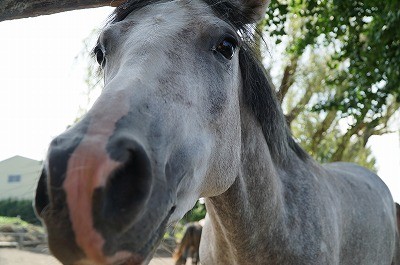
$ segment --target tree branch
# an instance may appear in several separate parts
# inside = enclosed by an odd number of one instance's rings
[[[318,147],[322,140],[325,132],[329,129],[336,118],[337,116],[337,110],[329,110],[326,117],[325,118],[319,125],[316,131],[313,135],[312,139],[311,148],[312,152],[315,153],[317,152]]]
[[[300,100],[296,105],[290,112],[287,116],[286,114],[286,120],[289,126],[290,126],[294,119],[296,119],[299,114],[303,111],[313,95],[313,91],[311,90],[306,90],[305,94],[303,96]]]
[[[338,140],[339,143],[336,150],[332,156],[331,160],[334,162],[335,161],[341,161],[343,157],[345,150],[349,143],[351,137],[356,134],[361,130],[365,128],[366,124],[362,122],[363,118],[362,118],[354,125],[339,139]]]
[[[291,87],[294,82],[294,75],[296,71],[298,62],[298,56],[293,56],[287,66],[285,67],[284,72],[279,90],[277,94],[280,102],[282,105],[283,100],[289,89]]]
[[[387,109],[385,113],[380,117],[378,117],[373,120],[367,124],[365,131],[363,134],[364,145],[365,147],[367,143],[369,138],[373,135],[382,135],[388,133],[394,132],[388,129],[388,124],[390,119],[400,108],[400,104],[396,102],[392,102],[387,104]]]
[[[16,19],[46,15],[67,11],[79,9],[91,8],[105,6],[117,6],[122,3],[126,1],[116,0],[48,0],[29,0],[25,1],[15,0],[0,0],[0,21]]]

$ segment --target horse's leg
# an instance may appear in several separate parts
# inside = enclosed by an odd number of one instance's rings
[[[395,250],[395,254],[394,259],[392,263],[392,265],[400,265],[400,228],[399,231],[396,235]]]
[[[180,257],[179,258],[176,262],[175,265],[185,265],[186,261],[185,262],[182,256]]]
[[[400,265],[400,205],[396,203],[396,209],[397,225],[397,229],[395,249],[395,256],[394,260],[392,264],[395,265]]]
[[[189,251],[190,251],[189,247],[186,246],[182,256],[183,263],[181,264],[186,264],[187,260],[187,259],[189,256]]]
[[[193,264],[194,256],[194,252],[192,243],[194,242],[190,242],[191,244],[188,250],[188,257],[192,258],[191,259],[191,263]]]
[[[192,265],[197,265],[199,261],[199,252],[197,251],[195,251],[192,256]]]

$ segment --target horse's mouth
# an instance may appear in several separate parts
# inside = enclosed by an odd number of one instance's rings
[[[145,261],[143,265],[148,264],[156,251],[158,246],[162,239],[165,231],[165,227],[167,226],[170,216],[171,216],[175,209],[174,205],[170,210],[167,215],[156,230],[151,238],[141,251],[145,250],[148,254],[144,256],[146,257]],[[128,263],[123,265],[132,265]]]
[[[113,264],[114,265],[142,265],[143,263],[140,259],[140,261],[136,258],[132,256],[132,257],[126,259]]]
[[[106,262],[104,263],[98,263],[91,260],[86,260],[88,259],[81,260],[73,264],[74,265],[144,265],[148,264],[147,260],[151,260],[152,256],[149,252],[148,257],[138,254],[132,252],[124,251],[120,251],[122,252],[118,252],[112,257],[108,257]],[[125,257],[120,257],[123,256]]]
[[[146,265],[150,262],[154,255],[161,240],[162,240],[166,226],[170,217],[174,211],[175,207],[172,207],[170,211],[169,211],[167,215],[154,232],[150,239],[142,248],[142,249],[137,252],[138,254],[133,253],[128,257],[124,259],[114,263],[111,265]]]

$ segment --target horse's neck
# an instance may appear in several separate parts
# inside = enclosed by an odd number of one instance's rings
[[[204,250],[211,260],[204,264],[265,264],[266,260],[274,260],[274,249],[286,242],[289,232],[285,225],[285,201],[283,189],[282,174],[286,174],[284,170],[274,164],[269,152],[268,147],[260,127],[250,114],[241,113],[248,117],[242,117],[247,123],[242,125],[242,169],[234,183],[224,194],[205,200],[210,220],[204,230],[204,236],[207,245]],[[293,153],[292,163],[300,163]]]

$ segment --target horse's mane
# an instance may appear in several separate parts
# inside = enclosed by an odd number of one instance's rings
[[[219,17],[231,25],[239,31],[243,39],[239,53],[239,60],[243,83],[243,89],[244,101],[250,108],[260,123],[261,124],[265,139],[270,149],[271,155],[273,159],[276,163],[284,163],[291,150],[302,160],[307,160],[309,156],[295,141],[292,136],[276,96],[275,90],[261,62],[256,57],[252,49],[252,42],[255,34],[260,34],[250,25],[255,25],[245,13],[228,0],[202,0],[208,4]],[[139,9],[157,2],[163,2],[167,0],[129,0],[117,8],[110,16],[109,25],[123,20],[132,12]]]
[[[292,136],[284,115],[278,102],[275,91],[272,84],[267,75],[264,68],[254,54],[248,44],[244,47],[242,46],[239,52],[239,61],[243,82],[243,90],[244,102],[249,106],[260,123],[264,134],[265,139],[269,147],[273,160],[278,163],[283,163],[288,156],[291,149],[297,156],[305,161],[309,156],[295,141]]]

